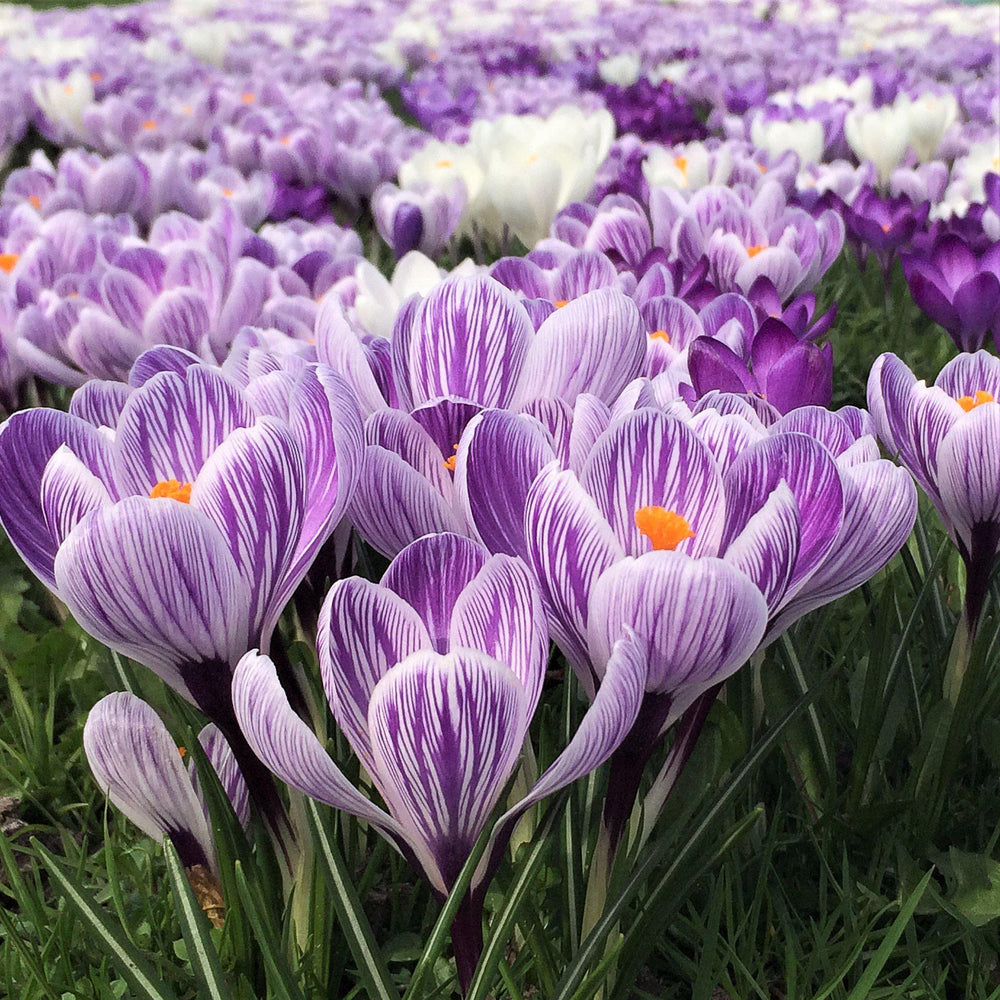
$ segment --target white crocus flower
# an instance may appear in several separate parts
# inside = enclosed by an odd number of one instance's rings
[[[623,87],[630,87],[638,81],[641,71],[641,59],[635,53],[622,53],[603,59],[598,64],[598,72],[603,82]]]
[[[881,183],[887,183],[892,172],[900,163],[909,143],[910,133],[910,121],[908,111],[891,104],[878,109],[862,108],[852,109],[846,116],[844,127],[846,140],[860,161],[869,160],[874,164]]]
[[[921,162],[925,162],[933,158],[940,144],[945,131],[956,121],[958,113],[958,104],[953,94],[925,94],[914,100],[905,95],[900,95],[894,105],[908,116],[909,130],[909,143]]]
[[[751,140],[755,146],[768,152],[773,159],[788,151],[794,151],[802,164],[819,162],[822,158],[825,144],[822,125],[815,119],[797,119],[790,121],[766,121],[759,114],[754,120],[751,127]]]
[[[38,107],[52,122],[76,130],[81,130],[84,112],[94,104],[93,83],[87,73],[80,69],[72,71],[65,79],[49,79],[32,82],[32,93]]]
[[[724,146],[712,153],[701,142],[693,142],[669,149],[659,146],[651,146],[642,167],[644,175],[650,187],[674,188],[692,191],[711,184],[727,184],[732,168],[732,156],[728,148]]]

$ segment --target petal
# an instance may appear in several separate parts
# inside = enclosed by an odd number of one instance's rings
[[[199,352],[213,325],[204,298],[197,292],[188,288],[176,288],[167,290],[157,297],[146,314],[141,328],[144,341],[148,344],[167,344],[193,352]]]
[[[176,500],[133,497],[93,512],[76,526],[60,548],[53,567],[58,591],[81,626],[109,647],[150,667],[186,697],[196,698],[179,669],[192,664],[219,663],[227,672],[247,648],[249,593],[222,535],[204,513]]]
[[[240,823],[245,828],[249,825],[250,817],[249,790],[238,767],[235,756],[221,731],[213,724],[208,724],[199,735],[199,741],[210,763],[214,769]],[[189,768],[192,784],[201,798],[197,772],[192,762]]]
[[[150,706],[130,693],[118,692],[107,696],[97,703],[88,716],[83,735],[84,750],[97,783],[115,806],[148,835],[159,841],[168,834],[179,848],[184,866],[204,864],[216,871],[217,865],[214,845],[203,805],[177,747],[162,721]]]
[[[827,556],[840,530],[844,515],[844,498],[839,471],[830,453],[818,442],[800,432],[775,435],[748,448],[725,474],[724,481],[729,512],[722,550],[727,551],[730,543],[748,524],[752,516],[763,507],[780,482],[784,481],[791,491],[798,509],[799,529],[799,549],[793,576],[789,583],[789,595],[799,587]]]
[[[115,469],[123,492],[147,495],[158,482],[171,479],[194,483],[207,459],[237,427],[249,427],[254,421],[253,413],[236,388],[218,372],[197,364],[183,373],[165,372],[155,376],[134,392],[123,408],[115,442]]]
[[[534,419],[501,410],[487,410],[472,420],[460,443],[456,458],[454,483],[457,496],[475,533],[490,551],[522,556],[526,554],[524,534],[524,511],[528,489],[540,470],[555,457],[547,435]]]
[[[161,344],[146,351],[135,361],[129,374],[128,386],[135,388],[142,386],[155,375],[164,371],[173,371],[181,376],[190,366],[202,364],[201,359],[191,351],[167,344]]]
[[[278,679],[274,663],[267,657],[251,650],[240,660],[233,677],[233,704],[240,727],[253,751],[265,765],[287,784],[315,799],[374,823],[395,843],[400,842],[398,825],[385,813],[358,792],[330,758],[313,731],[292,709]]]
[[[305,468],[303,458],[289,429],[271,417],[263,417],[251,428],[237,428],[209,457],[191,490],[190,504],[207,514],[226,540],[233,558],[250,592],[250,633],[265,643],[283,606],[274,606],[275,589],[288,570],[297,545],[302,524],[305,488]]]
[[[446,532],[465,533],[465,524],[452,506],[451,497],[445,498],[434,484],[400,457],[380,447],[370,446],[366,448],[357,490],[349,507],[349,516],[363,538],[379,552],[391,558],[415,539],[432,532]],[[448,483],[449,492],[453,489]]]
[[[347,380],[357,396],[363,415],[367,416],[383,408],[387,405],[373,374],[360,339],[348,321],[339,298],[335,295],[326,295],[317,313],[315,325],[315,337],[318,357]]]
[[[52,565],[63,536],[54,536],[42,506],[41,483],[49,460],[63,445],[67,445],[86,467],[102,481],[109,492],[113,492],[113,476],[111,472],[111,449],[107,441],[94,427],[78,417],[48,408],[38,408],[15,413],[0,428],[0,519],[13,545],[32,571],[50,588],[56,588]]]
[[[508,406],[512,397],[516,381],[521,372],[534,330],[527,314],[513,293],[489,278],[450,279],[431,292],[417,308],[413,317],[404,357],[393,341],[393,366],[397,382],[406,381],[415,405],[443,396],[459,397],[484,406]]]
[[[728,563],[712,557],[693,559],[679,552],[659,551],[620,561],[598,579],[591,598],[589,635],[592,654],[597,662],[607,662],[615,642],[630,628],[646,643],[649,671],[646,681],[646,692],[671,694],[691,684],[700,689],[723,680],[741,666],[755,650],[763,637],[768,615],[765,599],[750,579]]]
[[[47,463],[40,486],[40,500],[45,519],[52,537],[59,540],[64,539],[81,519],[89,512],[112,502],[107,490],[101,481],[80,460],[67,445],[62,445]]]
[[[682,420],[651,409],[644,409],[623,416],[599,439],[581,476],[583,486],[593,498],[627,553],[637,554],[649,550],[652,544],[639,530],[635,521],[636,511],[648,506],[658,506],[677,513],[691,526],[694,536],[681,542],[678,549],[695,554],[713,554],[718,551],[725,513],[722,480],[711,452]]]
[[[566,655],[588,692],[593,693],[594,683],[586,642],[590,592],[599,575],[625,554],[596,504],[570,471],[561,472],[554,462],[540,473],[528,493],[525,512],[525,524],[529,563],[539,583],[553,638]]]
[[[373,692],[369,708],[369,724],[380,786],[393,815],[410,834],[410,841],[425,843],[434,865],[426,873],[434,888],[447,894],[516,765],[530,717],[523,688],[509,669],[477,651],[464,650],[443,656],[430,651],[419,651],[385,675]]]
[[[646,352],[646,337],[635,303],[616,289],[600,289],[572,301],[543,322],[528,350],[513,406],[517,408],[535,398],[558,397],[573,402],[580,393],[587,392],[610,404],[626,384],[639,375]]]
[[[393,560],[380,582],[395,593],[413,608],[429,634],[431,647],[444,654],[450,647],[449,637],[452,631],[452,614],[462,592],[472,581],[487,562],[489,554],[480,544],[464,536],[442,532],[420,538],[408,545]]]
[[[370,774],[374,765],[367,726],[368,705],[372,690],[389,669],[418,649],[431,647],[432,641],[417,612],[389,588],[354,577],[334,584],[323,604],[318,621],[317,647],[323,683],[334,717]]]
[[[69,412],[96,427],[106,426],[112,428],[116,428],[122,408],[131,394],[129,387],[119,382],[103,381],[95,379],[88,382],[76,391],[70,401]]]
[[[450,648],[465,647],[481,651],[511,669],[525,689],[528,714],[533,714],[540,695],[548,659],[549,645],[548,631],[537,583],[521,560],[503,555],[497,555],[490,558],[471,583],[464,587],[455,604],[451,623]]]

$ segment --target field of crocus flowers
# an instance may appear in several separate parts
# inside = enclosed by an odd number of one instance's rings
[[[639,0],[153,0],[71,10],[0,6],[0,996],[16,1000],[433,1000],[932,1000],[1000,999],[1000,7],[929,0],[693,0],[663,4]]]

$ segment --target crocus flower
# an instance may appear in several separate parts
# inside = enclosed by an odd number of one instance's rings
[[[218,879],[219,867],[206,803],[198,781],[193,759],[184,760],[185,750],[177,747],[159,716],[149,705],[131,693],[118,692],[101,699],[89,713],[83,734],[83,746],[97,784],[115,806],[148,835],[158,840],[169,837],[188,873],[200,868]],[[226,793],[242,826],[249,823],[248,791],[228,743],[215,725],[208,725],[199,733],[199,740]]]
[[[983,254],[977,255],[959,235],[945,234],[937,239],[926,253],[916,252],[902,255],[903,269],[914,300],[923,312],[945,329],[960,349],[969,352],[977,351],[990,331],[1000,347],[1000,242],[995,243]]]
[[[392,248],[397,260],[412,250],[419,249],[423,254],[433,257],[442,251],[457,228],[465,208],[467,198],[463,183],[457,178],[450,189],[443,189],[425,184],[417,188],[401,190],[391,183],[381,184],[372,195],[372,209],[380,235]]]
[[[318,644],[323,683],[333,715],[388,807],[388,813],[360,793],[345,777],[308,725],[291,709],[269,658],[249,652],[235,672],[233,690],[237,715],[254,751],[283,781],[313,797],[369,821],[420,870],[440,899],[446,897],[516,766],[541,690],[547,659],[547,630],[538,590],[528,570],[515,558],[491,555],[474,541],[445,533],[416,540],[396,557],[379,584],[353,577],[333,585],[320,616]],[[521,800],[500,818],[453,933],[461,983],[467,988],[482,945],[481,915],[484,894],[516,821],[529,806],[600,765],[621,741],[638,712],[644,676],[640,648],[628,637],[608,657],[605,684],[568,746]]]
[[[8,472],[0,483],[0,521],[27,565],[65,603],[83,628],[108,646],[148,666],[216,723],[228,740],[252,789],[261,770],[235,725],[230,694],[230,671],[246,650],[268,642],[281,611],[350,500],[360,446],[360,425],[353,397],[337,375],[314,364],[274,371],[251,381],[242,391],[219,371],[176,349],[160,348],[141,356],[132,370],[131,385],[91,382],[74,396],[69,413],[43,408],[17,412],[0,429],[0,463]]]
[[[988,582],[1000,551],[1000,472],[997,461],[1000,450],[1000,360],[981,350],[973,354],[961,354],[945,365],[932,387],[917,379],[904,362],[891,353],[882,354],[873,364],[868,383],[868,404],[883,443],[911,473],[934,504],[967,569],[965,612],[970,631],[974,633],[980,616]]]

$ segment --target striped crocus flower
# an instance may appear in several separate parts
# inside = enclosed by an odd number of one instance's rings
[[[988,583],[1000,550],[1000,360],[984,351],[957,356],[944,367],[932,387],[918,380],[902,360],[888,352],[875,360],[868,382],[868,404],[883,444],[911,473],[933,503],[962,558],[967,570],[965,613],[970,632],[975,632],[986,595]]]
[[[271,372],[240,387],[220,371],[178,349],[158,348],[144,354],[132,369],[131,384],[91,382],[74,395],[69,413],[43,408],[15,413],[0,429],[0,466],[9,471],[0,482],[0,521],[27,565],[65,603],[83,628],[105,644],[149,667],[217,724],[232,746],[252,790],[271,787],[270,807],[277,807],[270,778],[247,748],[233,714],[230,687],[231,669],[249,648],[267,645],[281,611],[348,504],[360,449],[360,424],[352,393],[333,372],[315,364]]]
[[[453,534],[438,534],[414,541],[395,558],[379,584],[354,577],[334,584],[321,612],[318,644],[323,683],[333,716],[373,781],[389,811],[369,800],[345,777],[312,730],[290,706],[268,657],[247,653],[234,674],[233,689],[237,717],[255,753],[284,781],[314,798],[368,820],[419,869],[440,898],[446,896],[515,770],[539,698],[548,656],[548,635],[537,585],[519,559],[490,553],[480,544]],[[629,637],[616,645],[606,661],[605,682],[572,741],[521,799],[499,819],[453,935],[461,980],[467,986],[481,947],[481,916],[484,894],[517,819],[534,803],[597,767],[611,754],[633,724],[642,697],[645,669],[640,643]]]

